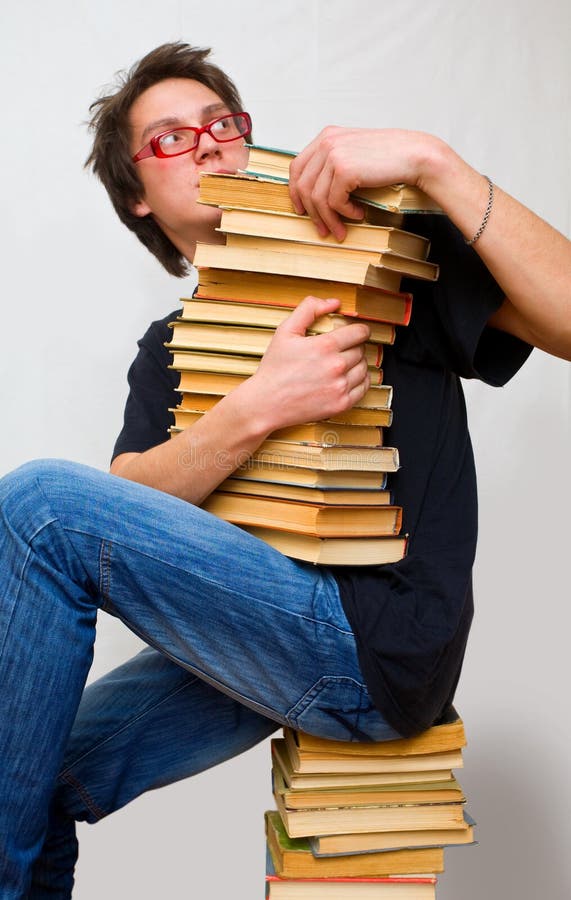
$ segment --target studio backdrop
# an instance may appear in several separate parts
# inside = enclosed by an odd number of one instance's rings
[[[214,49],[214,60],[233,76],[254,119],[256,142],[300,151],[325,124],[410,128],[430,132],[446,140],[470,163],[569,236],[571,225],[571,53],[571,7],[567,0],[402,1],[390,4],[371,0],[289,0],[233,4],[138,0],[26,0],[4,5],[0,15],[2,223],[2,326],[0,331],[1,473],[35,457],[63,457],[106,469],[122,419],[128,365],[149,322],[165,315],[192,291],[192,281],[171,278],[118,221],[102,187],[82,168],[90,146],[85,124],[90,102],[125,68],[161,42],[180,39]],[[458,774],[477,825],[478,845],[449,851],[438,889],[439,900],[478,900],[482,897],[565,900],[571,892],[567,855],[571,839],[569,676],[569,366],[538,351],[504,390],[465,384],[480,484],[480,542],[475,574],[476,616],[456,702],[469,735],[464,770]],[[187,782],[147,795],[98,825],[79,827],[81,851],[75,896],[79,899],[262,897],[264,870],[263,810],[272,806],[268,742],[241,757]],[[136,652],[140,644],[124,627],[101,614],[92,680]]]

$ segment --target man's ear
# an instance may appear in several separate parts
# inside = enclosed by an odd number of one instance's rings
[[[152,213],[150,208],[144,199],[140,200],[136,201],[131,205],[131,210],[132,214],[138,217],[144,217]]]

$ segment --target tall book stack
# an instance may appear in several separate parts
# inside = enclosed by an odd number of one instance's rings
[[[371,329],[365,349],[372,387],[353,408],[328,420],[284,428],[271,434],[252,457],[232,473],[203,503],[204,509],[242,527],[291,557],[322,564],[378,564],[400,560],[406,552],[406,536],[401,533],[402,509],[393,504],[386,476],[399,468],[398,448],[383,445],[383,430],[392,423],[392,387],[383,384],[383,346],[394,343],[396,326],[406,326],[410,320],[412,296],[400,290],[403,275],[430,281],[438,277],[438,266],[427,260],[429,240],[400,228],[402,216],[397,209],[434,211],[430,201],[418,191],[402,185],[378,190],[384,209],[366,196],[367,222],[348,224],[345,242],[337,244],[332,236],[321,239],[309,217],[294,213],[286,180],[292,153],[252,147],[248,172],[236,174],[208,173],[200,177],[200,201],[222,207],[220,231],[226,235],[225,245],[198,244],[194,261],[198,271],[198,287],[194,299],[183,301],[182,315],[172,325],[172,367],[180,372],[181,403],[174,410],[174,433],[194,423],[223,396],[255,372],[275,330],[306,295],[339,298],[339,314],[322,316],[311,328],[319,334],[361,317]],[[279,177],[264,172],[264,162],[276,166],[278,160],[282,167]]]
[[[267,853],[266,896],[272,900],[299,900],[381,898],[396,900],[434,900],[437,875],[444,871],[444,848],[474,843],[474,823],[465,809],[465,796],[452,771],[462,766],[462,749],[466,742],[462,720],[454,717],[414,738],[376,743],[349,743],[324,740],[285,728],[283,738],[272,740],[272,782],[277,809],[265,813]]]

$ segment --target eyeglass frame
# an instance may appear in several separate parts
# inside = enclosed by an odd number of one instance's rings
[[[201,127],[186,126],[170,129],[152,137],[149,142],[132,157],[132,162],[136,163],[146,158],[155,157],[169,159],[191,152],[198,147],[201,134],[207,133],[218,143],[228,143],[249,135],[252,130],[252,123],[251,116],[245,111],[228,112]],[[244,133],[231,138],[221,140],[211,132],[211,127],[223,119],[242,115],[246,119],[248,129]],[[160,142],[165,136],[180,131],[194,131],[196,141],[193,146],[179,152],[170,154],[164,153],[160,146]]]

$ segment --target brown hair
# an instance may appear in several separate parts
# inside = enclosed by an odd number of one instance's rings
[[[207,60],[211,50],[207,48],[194,48],[181,41],[161,45],[146,55],[128,71],[118,73],[116,89],[93,102],[89,109],[91,116],[88,125],[95,136],[91,152],[85,164],[92,169],[102,182],[120,219],[157,258],[169,273],[181,277],[188,273],[187,261],[150,215],[139,217],[132,212],[133,205],[143,197],[143,186],[131,157],[128,115],[134,101],[148,88],[161,81],[171,78],[189,78],[202,83],[214,91],[233,112],[243,109],[240,96],[233,82],[220,68]]]

